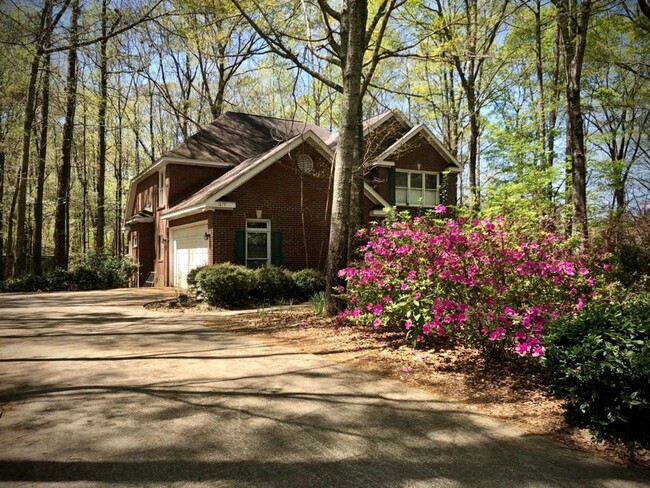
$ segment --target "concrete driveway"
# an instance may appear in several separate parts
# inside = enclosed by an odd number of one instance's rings
[[[327,359],[268,344],[254,338],[236,336],[203,326],[203,317],[192,314],[165,314],[146,311],[140,304],[170,294],[170,290],[147,289],[100,292],[0,295],[0,479],[1,486],[102,486],[445,487],[647,487],[650,480],[634,472],[567,449],[544,438],[529,435],[393,381],[378,379]]]

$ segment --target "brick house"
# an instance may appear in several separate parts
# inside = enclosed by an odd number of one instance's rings
[[[308,267],[324,270],[327,250],[333,155],[336,149],[337,135],[311,124],[290,120],[227,112],[166,154],[131,181],[128,198],[126,221],[130,254],[141,266],[133,285],[142,286],[153,271],[156,286],[187,287],[186,274],[196,266],[229,261],[253,267],[276,265],[296,270]],[[363,209],[365,222],[381,219],[387,206],[415,210],[434,206],[442,202],[456,204],[456,176],[463,170],[458,162],[424,125],[415,125],[394,109],[364,122],[366,174]]]

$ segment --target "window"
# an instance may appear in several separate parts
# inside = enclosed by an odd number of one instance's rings
[[[165,205],[165,174],[164,170],[158,172],[158,207],[161,207]]]
[[[132,232],[131,237],[131,247],[132,249],[136,249],[138,246],[138,237],[136,232]]]
[[[395,201],[396,205],[409,206],[418,206],[433,207],[439,203],[439,181],[440,175],[436,173],[409,171],[395,171]]]
[[[246,266],[250,268],[256,268],[270,265],[271,246],[270,231],[270,221],[266,220],[246,220]]]

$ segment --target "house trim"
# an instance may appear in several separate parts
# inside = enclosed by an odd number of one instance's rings
[[[204,203],[180,210],[170,212],[160,216],[160,220],[169,220],[193,215],[208,211],[217,210],[232,210],[236,208],[236,202],[220,201],[209,204]]]
[[[244,171],[229,184],[204,200],[205,205],[209,202],[215,202],[224,196],[229,194],[266,169],[281,158],[307,141],[313,142],[316,149],[330,161],[333,157],[334,153],[330,147],[311,130],[309,130],[304,133],[297,136],[276,147],[262,156],[249,170]]]
[[[176,157],[171,157],[163,156],[150,166],[141,171],[141,172],[131,179],[129,187],[127,206],[127,212],[132,212],[135,201],[137,186],[137,184],[145,178],[158,171],[163,171],[167,164],[197,165],[199,166],[223,168],[232,168],[236,166],[235,164],[218,161],[212,161],[191,159],[187,159]]]
[[[399,149],[406,145],[408,142],[421,133],[430,143],[443,157],[451,166],[446,168],[446,171],[455,172],[462,172],[462,167],[458,161],[444,146],[441,142],[430,130],[425,124],[419,124],[413,128],[389,147],[380,155],[376,158],[377,164],[383,163],[385,159],[393,154]]]
[[[393,206],[388,202],[373,188],[368,183],[364,182],[364,193],[373,203],[377,204],[382,205],[383,208],[389,208]]]

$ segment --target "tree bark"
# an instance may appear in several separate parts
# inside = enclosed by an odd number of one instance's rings
[[[341,37],[343,88],[340,121],[340,130],[334,165],[333,195],[326,277],[327,279],[325,312],[330,315],[336,314],[339,307],[332,290],[340,281],[337,275],[339,270],[345,267],[347,263],[348,224],[352,170],[360,153],[359,126],[361,122],[361,105],[362,99],[361,86],[363,59],[365,48],[365,29],[368,12],[366,0],[347,0],[341,13]]]
[[[39,147],[36,194],[34,206],[34,228],[32,258],[32,272],[38,275],[42,275],[42,247],[43,225],[43,211],[44,185],[47,155],[49,120],[49,100],[51,57],[50,53],[43,56],[43,69],[41,111],[41,129],[39,141]]]
[[[587,39],[587,33],[591,7],[591,0],[583,0],[581,4],[576,0],[552,0],[558,11],[558,21],[565,57],[567,115],[567,148],[570,156],[572,205],[572,222],[573,232],[577,234],[584,248],[588,242],[588,225],[586,187],[586,160],[584,134],[584,124],[581,106],[581,80],[582,68]]]
[[[4,236],[4,205],[2,205],[4,194],[5,161],[5,152],[2,150],[0,150],[0,281],[4,280],[5,273]]]
[[[106,165],[106,123],[108,76],[107,55],[107,6],[108,0],[102,0],[101,15],[101,23],[102,39],[99,45],[100,94],[98,113],[98,158],[97,181],[96,192],[97,190],[97,210],[95,234],[95,250],[99,252],[103,250],[105,246],[105,187]]]
[[[55,247],[55,265],[62,269],[67,269],[69,260],[68,245],[68,218],[71,162],[76,104],[77,76],[77,54],[76,47],[78,35],[79,0],[73,0],[70,27],[71,47],[68,54],[68,69],[66,85],[66,112],[63,130],[61,161],[58,171],[57,199],[56,204],[54,241]]]

